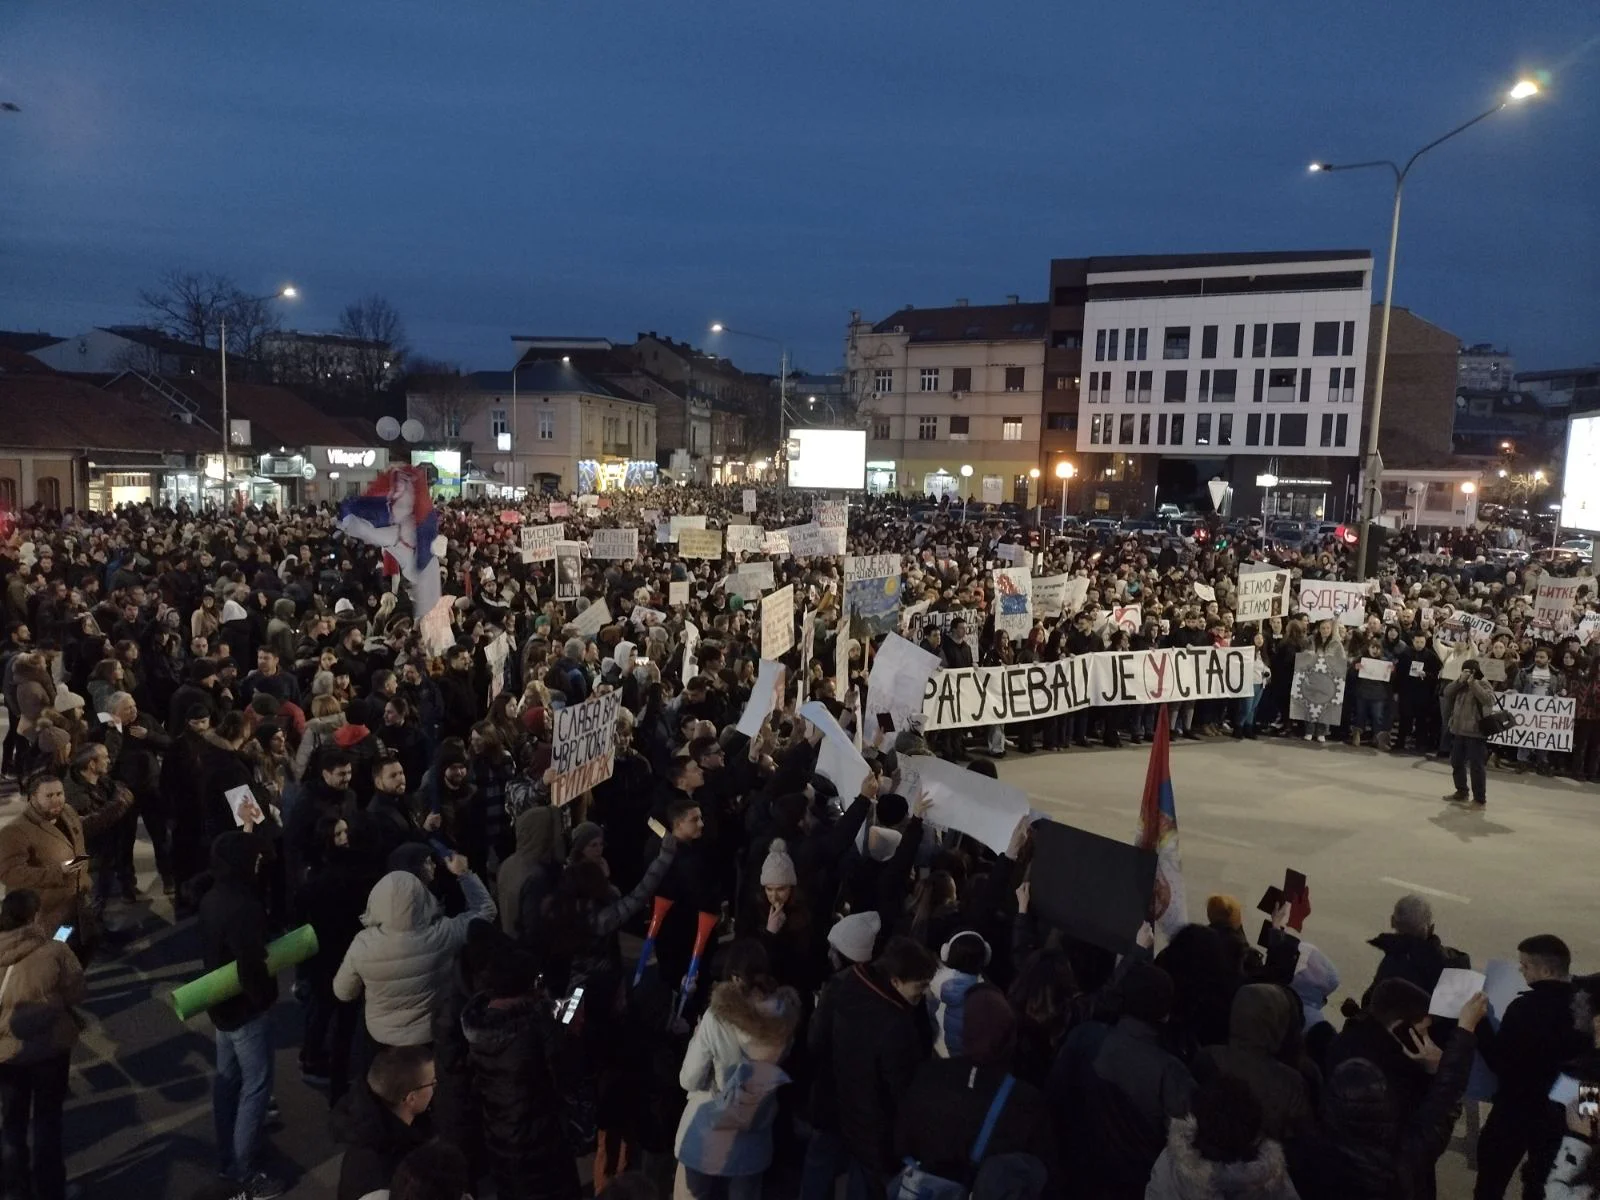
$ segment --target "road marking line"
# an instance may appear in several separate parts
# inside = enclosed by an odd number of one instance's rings
[[[1207,840],[1234,847],[1256,850],[1261,848],[1255,843],[1191,828],[1181,828],[1180,833],[1180,838],[1194,837],[1203,840]]]
[[[1465,904],[1471,904],[1470,897],[1390,877],[1380,877],[1379,881],[1408,891],[1455,901]]]

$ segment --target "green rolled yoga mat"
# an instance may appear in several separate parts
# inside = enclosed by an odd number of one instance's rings
[[[239,995],[242,991],[236,963],[228,963],[176,989],[172,994],[172,1002],[180,1019],[184,1020],[216,1004]],[[298,965],[316,954],[319,948],[314,928],[308,924],[300,927],[267,945],[267,972],[274,975],[286,967]]]

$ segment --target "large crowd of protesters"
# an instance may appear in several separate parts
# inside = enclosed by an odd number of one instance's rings
[[[903,604],[927,603],[912,636],[948,667],[1043,662],[1118,647],[1255,646],[1252,695],[1172,706],[1126,705],[995,727],[866,739],[869,775],[849,796],[817,769],[821,731],[795,711],[798,682],[846,729],[859,720],[875,639],[840,625],[841,558],[775,556],[775,584],[794,584],[796,637],[784,700],[751,737],[736,731],[759,670],[761,622],[727,583],[735,558],[683,560],[654,527],[671,513],[784,528],[813,520],[816,496],[763,488],[750,515],[740,488],[679,487],[613,493],[565,518],[568,540],[614,525],[640,528],[640,558],[583,560],[578,599],[558,601],[555,561],[523,561],[518,528],[545,504],[438,501],[451,640],[430,645],[378,549],[342,535],[335,509],[16,514],[1,547],[6,774],[18,778],[23,807],[0,831],[0,1193],[57,1200],[66,1195],[63,1115],[88,961],[120,953],[117,911],[141,896],[142,838],[154,852],[145,887],[167,897],[207,970],[236,963],[239,991],[212,1005],[217,1195],[270,1198],[290,1186],[272,1142],[275,1007],[292,999],[303,1016],[299,1072],[327,1097],[342,1158],[338,1198],[574,1200],[587,1189],[624,1199],[884,1198],[1428,1200],[1477,1062],[1498,1081],[1477,1148],[1476,1198],[1503,1197],[1520,1167],[1524,1197],[1600,1197],[1595,1085],[1600,1083],[1600,977],[1574,977],[1565,932],[1531,929],[1516,950],[1527,989],[1494,1017],[1477,995],[1449,1022],[1428,1013],[1440,974],[1471,959],[1442,940],[1425,899],[1406,895],[1375,942],[1382,962],[1334,1008],[1341,970],[1276,912],[1260,946],[1250,943],[1240,900],[1219,894],[1162,945],[1150,929],[1120,954],[1069,937],[1030,910],[1032,838],[1024,821],[1003,855],[925,821],[926,798],[900,782],[907,759],[933,752],[993,775],[995,757],[1142,743],[1165,715],[1173,736],[1342,738],[1377,753],[1451,755],[1458,799],[1485,800],[1483,719],[1497,687],[1577,698],[1573,750],[1502,755],[1506,766],[1594,779],[1600,770],[1600,658],[1571,621],[1536,625],[1523,565],[1496,554],[1492,530],[1388,539],[1364,624],[1233,618],[1240,562],[1270,562],[1308,580],[1349,578],[1349,551],[1329,541],[1288,550],[1238,527],[1203,538],[1065,537],[954,507],[852,500],[848,553],[901,555]],[[554,714],[609,691],[620,693],[612,775],[567,804],[552,803]],[[1036,572],[1086,576],[1084,602],[1013,639],[994,630],[991,572],[1003,543],[1035,553]],[[1310,726],[1292,719],[1296,655],[1337,639],[1353,667],[1341,720]],[[272,974],[266,944],[309,923],[316,955]],[[601,601],[610,619],[585,636],[571,624]],[[1107,624],[1110,606],[1136,602],[1139,628]],[[1355,674],[1363,657],[1395,662],[1387,681]],[[685,677],[687,625],[700,635]],[[699,965],[701,913],[714,923]]]

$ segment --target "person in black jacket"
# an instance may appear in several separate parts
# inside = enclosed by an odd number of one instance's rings
[[[1369,944],[1382,951],[1384,956],[1363,999],[1363,1005],[1379,982],[1393,978],[1406,980],[1431,996],[1445,967],[1467,968],[1471,961],[1463,952],[1444,946],[1435,932],[1431,907],[1423,897],[1410,893],[1396,901],[1391,917],[1392,932],[1381,934],[1369,940]]]
[[[1497,1029],[1488,1021],[1477,1026],[1477,1049],[1499,1082],[1491,1111],[1483,1125],[1479,1141],[1475,1200],[1501,1200],[1524,1154],[1523,1195],[1527,1200],[1540,1195],[1560,1136],[1560,1127],[1546,1120],[1551,1111],[1547,1096],[1563,1065],[1590,1047],[1589,1039],[1576,1032],[1571,1017],[1574,991],[1570,974],[1571,954],[1566,944],[1555,935],[1545,934],[1527,938],[1518,945],[1520,967],[1530,989],[1510,1002]]]
[[[137,817],[142,817],[149,833],[165,894],[172,895],[174,888],[168,842],[168,808],[160,787],[160,754],[171,747],[171,738],[149,714],[141,713],[132,694],[121,690],[108,697],[106,716],[90,734],[105,744],[112,758],[112,778],[127,787],[134,799]],[[116,850],[115,873],[127,900],[138,898],[133,856],[137,819],[128,821]]]
[[[503,956],[489,968],[486,988],[468,1002],[461,1015],[461,1027],[469,1048],[473,1089],[489,1175],[501,1200],[577,1200],[579,1183],[573,1152],[567,1144],[559,1095],[551,1073],[547,1047],[561,1033],[546,1001],[536,989],[537,977],[531,962],[520,954]]]
[[[1435,1163],[1448,1147],[1471,1070],[1474,1051],[1473,1032],[1487,1011],[1487,1000],[1481,994],[1469,1000],[1443,1050],[1422,1036],[1415,1051],[1408,1046],[1403,1053],[1417,1065],[1417,1087],[1397,1090],[1393,1071],[1365,1056],[1346,1057],[1330,1070],[1319,1127],[1286,1146],[1291,1179],[1302,1200],[1430,1200],[1436,1194]],[[1385,988],[1415,990],[1396,980]]]
[[[260,896],[260,867],[270,843],[253,831],[255,821],[247,816],[244,830],[220,834],[212,844],[212,885],[198,906],[203,962],[206,972],[235,962],[242,987],[239,995],[212,1005],[208,1012],[217,1036],[217,1065],[213,1096],[213,1112],[222,1176],[248,1186],[255,1197],[280,1196],[285,1186],[258,1170],[261,1136],[272,1094],[274,1051],[269,1014],[278,997],[277,981],[266,970],[266,912]]]
[[[361,920],[369,893],[383,873],[362,848],[351,844],[351,826],[344,817],[332,813],[321,818],[315,835],[322,865],[297,892],[292,907],[292,925],[310,924],[316,932],[319,952],[300,968],[300,978],[307,988],[304,1038],[299,1060],[305,1082],[330,1088],[330,1103],[337,1103],[348,1089],[350,1054],[360,1010],[358,1004],[341,1002],[333,994],[333,978],[350,944],[362,927]]]
[[[825,986],[807,1036],[815,1073],[812,1120],[817,1131],[807,1149],[802,1195],[804,1200],[833,1195],[833,1178],[842,1170],[850,1171],[852,1194],[882,1196],[898,1163],[894,1142],[898,1111],[923,1063],[931,1056],[932,1032],[923,1000],[938,964],[932,954],[911,938],[895,937],[872,963],[855,965],[833,977]]]
[[[334,1139],[345,1146],[336,1195],[337,1200],[356,1200],[388,1188],[401,1161],[414,1150],[428,1143],[434,1135],[427,1111],[435,1092],[436,1078],[433,1052],[426,1046],[380,1048],[363,1081],[335,1106],[330,1123]]]
[[[1001,1083],[1011,1074],[1016,1053],[1017,1019],[1003,993],[990,984],[978,984],[965,995],[962,1054],[948,1058],[933,1057],[923,1063],[901,1105],[896,1122],[895,1151],[942,1178],[965,1181],[974,1175],[968,1159]],[[1040,1182],[1053,1181],[1052,1194],[1062,1194],[1060,1168],[1050,1114],[1039,1088],[1017,1079],[999,1114],[986,1148],[985,1159],[1003,1155],[1025,1155],[1037,1161]]]

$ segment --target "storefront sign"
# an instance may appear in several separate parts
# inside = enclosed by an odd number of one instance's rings
[[[355,468],[371,468],[377,465],[378,453],[377,449],[346,449],[328,446],[325,451],[326,460],[329,466]]]

